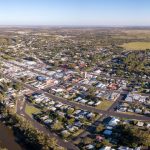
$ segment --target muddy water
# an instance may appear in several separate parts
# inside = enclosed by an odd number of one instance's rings
[[[20,146],[16,141],[16,139],[14,135],[13,136],[13,131],[7,127],[0,123],[0,147],[4,147],[8,149],[9,150],[26,150]]]

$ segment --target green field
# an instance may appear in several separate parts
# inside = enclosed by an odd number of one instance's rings
[[[115,102],[113,101],[109,101],[105,100],[100,103],[102,104],[100,104],[96,107],[97,109],[106,110]]]
[[[31,118],[32,116],[32,114],[37,113],[41,112],[40,111],[39,109],[33,106],[29,106],[27,103],[25,109],[26,114],[30,116]]]
[[[126,49],[127,50],[143,50],[150,49],[150,42],[129,42],[131,43],[126,43],[120,46]]]

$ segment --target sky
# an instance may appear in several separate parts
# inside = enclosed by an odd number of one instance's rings
[[[53,26],[58,25],[89,26],[150,26],[150,0],[0,0],[0,25],[51,25]]]

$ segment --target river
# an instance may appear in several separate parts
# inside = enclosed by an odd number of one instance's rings
[[[25,150],[22,146],[18,144],[12,130],[7,127],[4,125],[0,123],[0,147],[4,147],[8,149],[9,150]]]

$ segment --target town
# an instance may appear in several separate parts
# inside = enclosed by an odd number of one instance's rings
[[[0,56],[0,102],[2,106],[0,108],[0,120],[17,128],[18,124],[11,123],[11,119],[16,115],[28,121],[34,128],[48,137],[54,137],[55,145],[50,140],[50,146],[46,149],[54,149],[55,146],[58,149],[79,150],[77,149],[108,150],[137,150],[148,149],[150,146],[150,66],[150,49],[133,51],[132,50],[126,50],[122,47],[117,45],[106,46],[106,42],[109,45],[109,41],[101,41],[102,36],[107,36],[107,29],[100,32],[95,29],[88,30],[84,29],[76,32],[76,29],[58,29],[60,31],[48,29],[16,29],[5,30],[0,32],[6,35],[1,37]],[[30,145],[32,149],[41,149],[33,145],[32,140],[25,140],[25,143]],[[111,29],[111,36],[115,35],[113,29]],[[96,40],[96,36],[100,36],[100,40]],[[30,138],[26,134],[24,138]],[[92,34],[89,38],[88,32]],[[103,46],[99,46],[99,41]],[[39,146],[42,145],[35,143]]]

